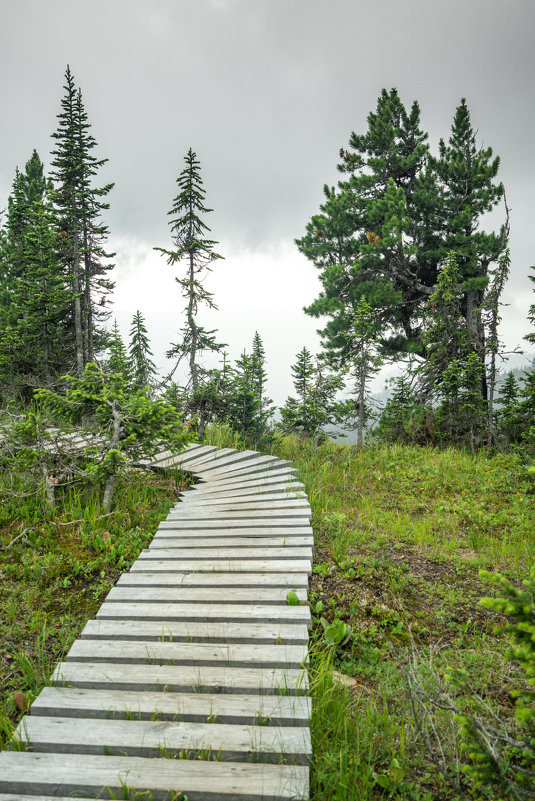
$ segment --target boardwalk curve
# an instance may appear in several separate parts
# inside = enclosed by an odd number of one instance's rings
[[[306,669],[310,612],[306,603],[313,548],[310,506],[291,463],[255,452],[192,445],[178,455],[163,451],[148,467],[180,467],[194,474],[200,482],[185,492],[127,574],[123,575],[52,675],[51,685],[43,689],[18,727],[15,738],[28,749],[0,753],[0,801],[16,801],[74,797],[172,799],[194,801],[302,801],[308,798],[308,764],[311,752],[309,727],[310,707]]]

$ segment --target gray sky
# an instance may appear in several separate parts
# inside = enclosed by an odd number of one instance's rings
[[[432,145],[447,135],[460,97],[466,97],[480,140],[501,157],[501,173],[511,210],[512,276],[505,294],[503,337],[511,348],[528,332],[527,308],[535,300],[526,274],[535,259],[532,242],[535,112],[533,98],[535,47],[533,0],[241,0],[19,0],[0,0],[1,105],[3,118],[0,158],[0,207],[5,205],[16,166],[23,167],[34,146],[47,166],[68,62],[80,87],[101,157],[110,158],[101,179],[116,181],[106,219],[111,229],[110,247],[117,251],[115,313],[125,335],[137,307],[145,314],[157,362],[163,368],[163,353],[182,323],[182,306],[173,271],[151,247],[170,246],[167,217],[186,150],[191,146],[200,158],[208,205],[215,210],[207,219],[222,255],[206,285],[214,294],[220,310],[203,318],[208,326],[217,327],[235,359],[258,329],[266,344],[271,395],[280,404],[291,391],[290,363],[303,344],[317,350],[316,322],[301,310],[316,296],[319,286],[315,269],[298,253],[293,243],[321,202],[323,184],[336,182],[338,153],[353,131],[361,132],[382,88],[396,87],[406,105],[417,98]]]

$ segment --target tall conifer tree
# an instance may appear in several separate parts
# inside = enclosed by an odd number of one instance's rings
[[[52,135],[56,142],[56,148],[53,152],[53,176],[58,184],[54,196],[63,239],[62,256],[71,281],[72,293],[74,335],[76,350],[76,367],[79,379],[83,374],[85,365],[94,359],[95,351],[102,347],[104,339],[96,324],[109,316],[104,308],[106,297],[113,287],[113,283],[106,277],[113,265],[103,261],[115,254],[105,253],[103,245],[109,230],[101,221],[101,212],[110,206],[102,200],[112,188],[113,184],[98,188],[93,186],[92,180],[107,159],[97,159],[92,152],[97,143],[89,132],[90,127],[82,100],[81,91],[76,89],[72,73],[68,66],[65,75],[65,93],[61,103],[61,111],[58,115],[58,128]]]
[[[187,359],[189,376],[187,386],[194,396],[199,387],[204,371],[199,362],[199,356],[206,352],[219,352],[223,346],[215,339],[216,330],[208,331],[197,320],[199,306],[204,305],[210,308],[217,308],[210,293],[204,288],[203,281],[209,271],[213,262],[224,257],[214,251],[217,242],[204,237],[210,229],[204,221],[203,216],[212,210],[204,205],[205,193],[200,172],[200,163],[190,147],[185,157],[186,165],[177,179],[179,191],[169,212],[172,239],[175,249],[171,250],[158,247],[155,249],[166,255],[168,265],[185,261],[186,271],[185,277],[175,277],[187,302],[186,309],[186,325],[180,330],[181,340],[171,345],[166,357],[177,359],[171,377],[182,359]]]
[[[156,369],[154,364],[150,357],[153,355],[150,346],[144,319],[139,309],[133,317],[130,332],[130,342],[129,353],[130,365],[135,388],[150,387],[154,384],[156,373]]]

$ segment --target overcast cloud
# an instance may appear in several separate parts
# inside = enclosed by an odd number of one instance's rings
[[[535,111],[533,99],[535,7],[532,0],[181,0],[17,0],[0,0],[2,144],[0,151],[0,206],[5,204],[16,166],[23,167],[35,146],[47,166],[67,62],[82,93],[100,155],[109,159],[101,181],[116,181],[106,219],[111,229],[110,247],[117,251],[115,311],[124,334],[137,307],[145,314],[159,365],[164,368],[163,353],[181,325],[182,304],[171,270],[151,247],[170,245],[166,215],[186,151],[191,145],[201,161],[208,205],[214,209],[208,220],[225,261],[218,262],[207,284],[221,308],[205,320],[218,328],[234,359],[258,330],[265,340],[272,396],[280,403],[291,390],[290,363],[303,344],[317,349],[316,322],[300,311],[318,292],[317,272],[292,245],[321,201],[323,184],[337,181],[337,154],[353,130],[361,132],[382,88],[397,87],[406,105],[417,98],[432,145],[448,133],[457,103],[466,96],[480,140],[502,158],[501,174],[511,209],[512,276],[505,295],[503,335],[511,348],[528,332],[526,314],[533,297],[527,267],[535,261],[532,240]]]

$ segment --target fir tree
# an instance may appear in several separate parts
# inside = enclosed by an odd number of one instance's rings
[[[426,312],[427,329],[424,339],[427,358],[418,369],[420,392],[424,397],[431,397],[439,391],[445,373],[453,362],[462,368],[471,348],[462,311],[462,301],[463,293],[460,275],[454,253],[449,253],[438,275],[436,288],[427,303]]]
[[[517,443],[521,440],[522,432],[522,422],[520,417],[519,402],[520,387],[513,371],[509,371],[506,376],[500,388],[500,394],[498,399],[500,404],[497,414],[498,428],[499,432],[505,439],[509,443]]]
[[[115,255],[106,253],[103,246],[109,229],[101,222],[101,212],[110,206],[103,200],[114,184],[94,188],[91,181],[108,159],[98,159],[91,153],[97,142],[89,132],[90,127],[82,100],[81,91],[76,89],[71,71],[67,66],[65,77],[65,93],[62,99],[57,131],[51,135],[56,141],[56,148],[53,152],[53,178],[58,182],[54,197],[63,239],[62,255],[72,288],[73,318],[77,373],[81,379],[86,364],[93,361],[96,351],[103,346],[105,338],[97,324],[106,319],[109,314],[104,308],[106,297],[113,287],[113,283],[106,277],[113,266],[102,261]]]
[[[258,389],[257,363],[255,356],[243,352],[239,359],[235,362],[232,377],[228,391],[227,412],[227,421],[233,429],[237,432],[248,442],[257,443],[266,430],[269,413],[262,409]]]
[[[210,293],[204,288],[203,282],[214,261],[223,257],[214,252],[215,240],[204,238],[209,228],[200,216],[212,211],[204,205],[205,193],[200,173],[200,163],[190,147],[185,158],[186,165],[177,179],[179,191],[168,214],[171,218],[170,223],[174,250],[155,248],[167,256],[167,264],[174,264],[184,261],[186,265],[186,274],[184,278],[175,277],[187,302],[186,311],[186,325],[181,330],[182,340],[172,345],[167,354],[167,358],[176,358],[176,363],[170,378],[183,358],[187,359],[189,374],[187,387],[196,393],[204,371],[199,362],[199,356],[206,352],[219,352],[224,345],[216,342],[215,331],[207,331],[198,322],[197,317],[199,306],[205,305],[211,308],[217,308]]]
[[[323,288],[318,298],[304,310],[313,316],[329,318],[321,333],[326,355],[334,366],[341,366],[349,359],[350,332],[357,304],[362,295],[381,316],[380,343],[383,352],[394,357],[414,353],[426,359],[425,328],[422,318],[430,296],[435,292],[438,272],[450,250],[456,254],[462,290],[461,309],[471,345],[484,364],[485,360],[485,296],[492,264],[499,260],[507,245],[508,225],[502,226],[498,233],[486,233],[479,228],[482,215],[493,209],[503,196],[503,185],[495,182],[500,160],[492,157],[492,149],[477,148],[465,100],[457,110],[448,144],[441,141],[438,158],[433,158],[428,150],[426,133],[420,127],[420,108],[415,101],[408,112],[395,90],[381,92],[376,111],[368,115],[368,129],[363,135],[351,134],[348,148],[341,148],[339,169],[346,177],[336,188],[324,187],[325,199],[319,214],[312,217],[304,237],[295,241],[300,251],[318,267]],[[486,381],[483,373],[481,392],[486,398]],[[496,283],[488,303],[495,303]]]
[[[120,375],[129,386],[132,377],[131,366],[127,351],[118,326],[117,320],[115,318],[111,332],[108,336],[108,344],[109,356],[107,362],[107,372],[111,375]]]
[[[136,388],[143,387],[150,387],[154,385],[156,373],[156,369],[154,364],[150,357],[153,355],[150,346],[144,319],[139,309],[133,316],[130,332],[130,341],[129,354],[130,368],[133,378],[133,383]]]
[[[352,403],[337,400],[336,396],[343,389],[344,380],[341,376],[329,373],[317,363],[313,362],[310,352],[305,346],[297,355],[297,362],[291,367],[294,378],[294,385],[298,398],[288,397],[284,406],[280,408],[281,418],[281,429],[286,432],[294,432],[311,440],[315,453],[319,444],[325,437],[325,427],[336,424],[345,425],[354,410]]]
[[[321,271],[323,292],[305,311],[313,316],[327,316],[331,318],[321,332],[325,351],[331,363],[339,365],[346,361],[354,315],[361,297],[365,297],[371,306],[381,310],[382,320],[383,348],[392,353],[415,350],[420,333],[418,316],[423,295],[434,282],[435,274],[424,261],[418,262],[421,228],[413,221],[422,215],[414,209],[419,197],[415,194],[416,179],[427,156],[427,134],[420,129],[420,111],[417,103],[407,112],[394,88],[389,92],[383,90],[378,100],[376,112],[368,115],[368,131],[363,135],[351,134],[348,150],[341,148],[339,170],[349,177],[335,188],[324,187],[325,202],[321,207],[321,214],[312,217],[305,236],[296,242],[299,248]],[[395,333],[385,336],[388,327]]]
[[[497,262],[507,245],[507,229],[505,225],[496,233],[487,233],[480,229],[481,216],[493,210],[504,195],[504,185],[495,182],[500,162],[499,157],[493,157],[492,148],[478,148],[466,102],[463,98],[455,114],[448,143],[440,141],[438,159],[431,157],[429,161],[430,168],[437,176],[439,187],[439,201],[436,208],[435,217],[440,240],[439,261],[444,259],[447,252],[454,251],[462,285],[462,310],[471,347],[485,364],[485,329],[483,315],[485,292],[489,283],[489,267],[493,262]],[[485,371],[482,375],[482,395],[487,398]]]

